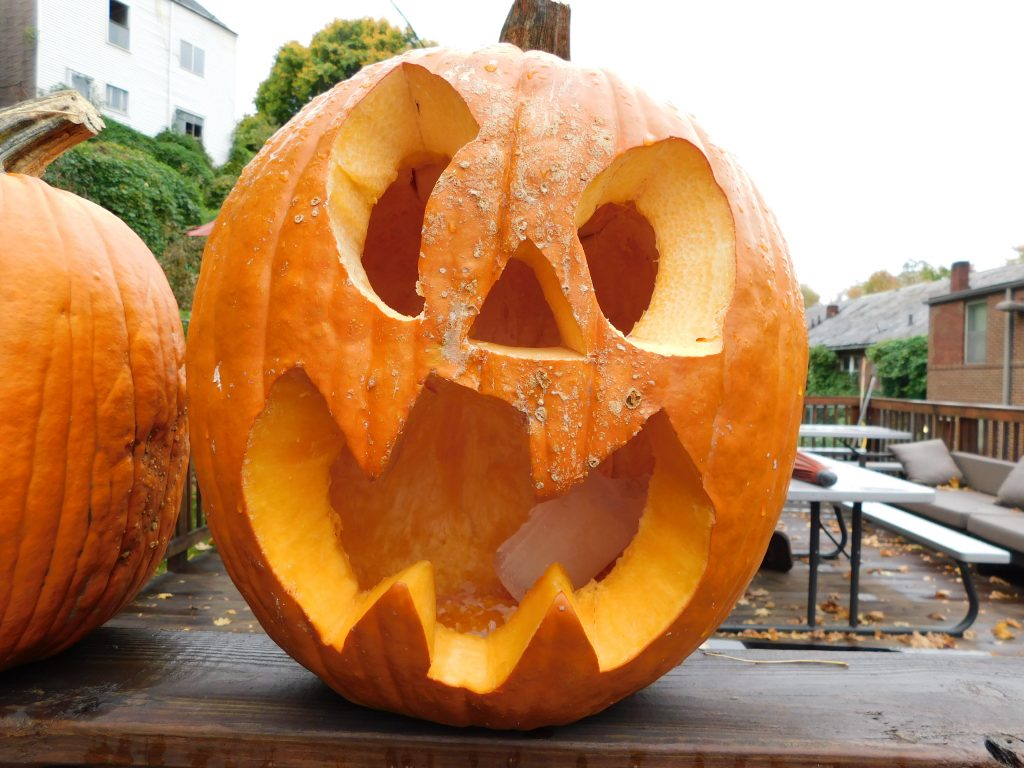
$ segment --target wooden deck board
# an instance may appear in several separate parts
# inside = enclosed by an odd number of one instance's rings
[[[524,734],[447,728],[350,705],[292,661],[263,634],[157,630],[140,627],[104,627],[64,655],[0,675],[0,763],[163,765],[318,765],[645,766],[676,765],[813,766],[993,766],[986,740],[1024,760],[1024,708],[1024,659],[960,655],[950,664],[947,654],[891,654],[802,651],[744,651],[743,656],[760,660],[806,657],[849,662],[849,668],[813,665],[754,665],[698,654],[653,685],[604,712],[574,725]]]

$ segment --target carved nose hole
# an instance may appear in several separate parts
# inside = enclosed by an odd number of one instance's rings
[[[649,306],[654,291],[658,268],[658,253],[654,228],[630,201],[624,204],[608,203],[599,207],[579,231],[579,239],[584,249],[596,297],[603,313],[614,326],[625,335],[629,334]]]
[[[562,293],[554,270],[533,242],[526,240],[519,247],[488,294],[469,334],[470,340],[507,347],[538,348],[560,347],[581,354],[586,352],[582,333],[569,305]]]
[[[450,162],[447,156],[426,156],[421,158],[407,159],[398,170],[398,175],[375,205],[371,213],[362,258],[362,263],[371,287],[386,304],[404,315],[415,316],[423,309],[424,299],[416,291],[421,234],[426,204],[437,180]]]

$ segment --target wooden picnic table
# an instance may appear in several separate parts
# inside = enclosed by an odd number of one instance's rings
[[[653,685],[600,714],[573,725],[522,733],[450,728],[366,709],[346,702],[282,652],[265,634],[185,631],[136,627],[103,627],[74,648],[50,660],[0,674],[0,764],[98,764],[184,766],[502,766],[727,766],[1020,766],[1024,748],[1024,658],[942,653],[924,654],[758,650],[729,651],[737,656],[760,661],[803,659],[847,662],[849,666],[806,664],[751,664],[699,652]]]

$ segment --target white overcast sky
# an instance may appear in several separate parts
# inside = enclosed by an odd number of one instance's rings
[[[941,266],[965,259],[982,269],[1003,265],[1024,242],[1024,3],[1017,0],[699,0],[572,0],[572,61],[607,68],[697,118],[716,142],[736,155],[775,212],[787,239],[799,278],[828,300],[880,268],[897,273],[908,259],[922,259]],[[251,100],[281,44],[293,39],[303,43],[334,18],[382,17],[403,24],[389,0],[200,0],[238,34],[237,114],[254,111]],[[396,0],[418,35],[450,47],[466,48],[495,41],[512,0]]]

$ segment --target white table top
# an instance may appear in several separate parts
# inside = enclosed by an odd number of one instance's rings
[[[868,439],[911,440],[913,436],[910,432],[900,431],[886,427],[866,425],[809,424],[801,424],[799,428],[799,437],[804,438]]]
[[[896,503],[905,502],[932,502],[936,494],[933,488],[913,483],[881,473],[862,468],[851,462],[842,462],[812,453],[808,453],[837,474],[837,483],[827,488],[795,479],[791,480],[787,497],[788,501],[848,502],[871,501]]]

